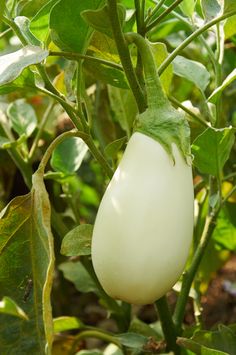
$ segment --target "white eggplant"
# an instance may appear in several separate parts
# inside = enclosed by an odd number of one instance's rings
[[[105,291],[113,298],[136,304],[149,304],[163,296],[178,280],[184,268],[187,259],[192,238],[193,224],[193,187],[191,166],[187,164],[176,145],[172,142],[172,152],[174,161],[159,142],[142,133],[135,132],[129,141],[122,159],[102,199],[95,222],[92,241],[92,261],[97,276]]]

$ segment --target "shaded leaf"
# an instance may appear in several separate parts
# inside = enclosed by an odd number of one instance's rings
[[[76,137],[72,137],[67,139],[65,139],[62,143],[61,142],[53,152],[51,160],[51,165],[54,170],[65,173],[65,174],[69,174],[73,173],[78,170],[86,154],[88,149],[86,145],[81,138]]]
[[[39,47],[30,45],[28,45],[17,51],[6,55],[0,56],[0,85],[6,84],[12,81],[18,77],[24,69],[30,65],[39,63],[48,56],[48,50],[43,50]]]
[[[63,239],[61,249],[61,254],[64,255],[69,256],[90,255],[91,253],[91,242],[92,236],[93,226],[89,224],[81,224],[73,229],[69,232],[67,233]]]
[[[129,87],[125,76],[124,72],[120,70],[113,67],[111,67],[99,62],[92,62],[88,60],[84,62],[84,67],[89,74],[91,75],[93,80],[98,80],[111,85],[115,87],[127,89]]]
[[[123,137],[121,138],[116,140],[110,143],[105,147],[104,151],[107,157],[113,159],[115,159],[116,158],[118,153],[124,144],[127,140],[127,137]]]
[[[236,78],[236,69],[234,69],[226,78],[220,86],[216,89],[214,91],[210,96],[207,100],[213,103],[216,103],[217,101],[220,97],[224,89],[230,85]]]
[[[205,18],[210,21],[211,20],[216,17],[222,12],[222,8],[219,0],[210,0],[212,1],[206,0],[201,0],[201,5],[202,11],[204,15]]]
[[[49,353],[52,342],[53,330],[51,313],[50,296],[53,273],[53,239],[50,227],[50,206],[48,196],[44,185],[42,172],[36,172],[33,176],[33,186],[31,192],[26,195],[17,197],[10,202],[0,214],[0,297],[7,295],[15,300],[18,306],[23,309],[29,318],[28,322],[5,315],[1,315],[0,332],[0,353],[16,353],[20,355],[29,354],[45,354],[45,348],[47,345]],[[9,260],[15,261],[9,263]]]
[[[19,28],[26,41],[32,45],[36,46],[40,46],[41,44],[41,43],[32,33],[29,27],[30,27],[30,21],[27,17],[23,16],[19,16],[15,18],[14,21]]]
[[[128,333],[121,334],[117,335],[116,336],[121,343],[123,345],[127,347],[132,348],[141,349],[148,341],[148,337],[135,333],[128,332]]]
[[[80,320],[79,318],[66,316],[60,316],[62,317],[54,318],[53,321],[54,333],[76,329],[78,329],[84,326],[84,325]]]
[[[0,136],[0,147],[1,149],[5,149],[6,144],[7,144],[11,143],[9,139],[3,136]]]
[[[24,311],[10,298],[8,297],[3,297],[2,301],[0,301],[0,313],[7,314],[17,317],[21,318],[24,320],[28,320],[28,318]]]
[[[62,271],[65,278],[73,283],[78,291],[86,293],[89,292],[93,292],[98,293],[98,291],[97,287],[95,283],[85,268],[80,261],[75,262],[69,261],[70,262],[65,262],[59,265],[59,270],[61,270]]]
[[[5,11],[6,5],[6,1],[4,0],[0,0],[0,24],[1,26],[2,18],[3,16]]]
[[[210,80],[210,75],[206,68],[199,62],[187,59],[187,58],[181,56],[177,56],[174,60],[173,63],[174,69],[174,73],[179,76],[183,77],[188,80],[195,84],[201,91],[204,91],[208,85]]]
[[[214,241],[222,248],[232,251],[236,251],[236,204],[234,203],[230,203],[228,202],[221,210],[219,215],[217,219],[217,224],[214,231],[213,236]]]
[[[196,138],[192,145],[192,152],[194,156],[194,165],[198,168],[200,172],[217,176],[224,166],[229,157],[230,152],[234,142],[234,129],[230,128],[218,129],[210,128],[206,129],[203,133]]]
[[[127,133],[128,137],[131,135],[132,126],[137,113],[137,106],[134,98],[133,95],[130,90],[119,89],[114,87],[109,86],[108,89],[110,103],[113,113],[115,122],[116,121],[118,121],[123,130]]]
[[[97,10],[85,10],[81,12],[81,15],[84,20],[92,27],[96,30],[103,33],[112,38],[113,34],[107,5],[105,5],[105,6]],[[123,5],[118,3],[117,6],[118,14],[121,25],[122,26],[123,26],[125,19],[125,9]]]
[[[70,50],[84,54],[86,51],[93,30],[84,20],[81,16],[81,12],[89,9],[93,10],[97,9],[104,4],[104,0],[79,0],[81,1],[68,0],[66,1],[62,0],[57,2],[51,11],[50,18],[50,27],[52,31],[51,34],[52,38],[56,45],[65,50]]]
[[[36,114],[33,108],[30,104],[26,103],[25,100],[20,99],[15,101],[8,106],[7,113],[10,119],[11,125],[14,131],[20,136],[24,134],[28,137],[32,134],[34,130],[37,126],[37,119]]]

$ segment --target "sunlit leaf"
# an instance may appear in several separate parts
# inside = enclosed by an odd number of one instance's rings
[[[54,318],[53,320],[54,332],[56,333],[69,330],[78,329],[84,326],[80,319],[76,318],[77,317],[61,316],[63,317]]]
[[[181,4],[180,2],[180,8],[183,13],[188,17],[192,18],[194,11],[196,3],[196,0],[183,0]]]
[[[24,320],[28,320],[28,318],[24,311],[10,298],[5,296],[0,302],[0,313],[7,314],[17,317],[21,318]]]
[[[6,84],[12,81],[18,77],[24,69],[30,65],[34,64],[39,63],[48,56],[48,51],[40,49],[40,47],[28,45],[17,51],[12,53],[0,56],[0,85]]]

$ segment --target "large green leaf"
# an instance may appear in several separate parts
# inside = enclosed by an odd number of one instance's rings
[[[17,197],[11,201],[1,213],[0,218],[0,298],[7,296],[13,298],[16,303],[27,315],[30,321],[25,321],[9,315],[0,315],[0,353],[5,354],[12,353],[20,355],[31,354],[45,354],[46,346],[49,355],[52,342],[53,330],[50,301],[50,294],[53,275],[53,263],[54,259],[53,248],[53,239],[50,227],[50,205],[48,197],[43,181],[43,176],[42,172],[36,172],[33,177],[33,186],[31,192],[26,195]]]
[[[213,236],[214,241],[222,248],[232,251],[236,251],[236,204],[228,202],[221,211],[217,219],[217,224],[214,231]]]
[[[232,147],[235,139],[234,134],[234,129],[231,127],[228,128],[220,129],[207,128],[202,134],[197,137],[193,143],[192,148],[192,152],[194,156],[194,165],[198,168],[200,172],[217,176],[223,168],[225,163],[228,159]]]
[[[28,68],[25,68],[22,72],[16,79],[11,82],[5,84],[1,86],[0,87],[0,95],[7,94],[13,92],[17,90],[26,91],[30,89],[31,91],[33,90],[37,90],[36,86],[35,85],[34,75],[32,71]]]
[[[104,4],[104,0],[66,0],[68,1],[61,0],[52,8],[50,16],[50,25],[52,37],[54,42],[62,49],[67,50],[71,50],[76,52],[85,53],[93,30],[84,20],[81,16],[81,12],[88,9],[95,10],[102,6]]]
[[[30,45],[28,45],[17,51],[12,53],[0,56],[0,85],[3,85],[13,81],[15,79],[22,73],[23,69],[33,64],[39,63],[43,60],[48,56],[48,50],[43,50],[39,47]]]

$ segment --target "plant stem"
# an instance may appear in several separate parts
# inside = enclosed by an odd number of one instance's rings
[[[13,30],[10,28],[7,29],[1,33],[0,34],[0,40],[2,38],[7,34]]]
[[[150,20],[151,21],[154,16],[155,18],[155,16],[159,10],[165,2],[167,0],[160,0],[159,2],[154,8],[149,17],[146,18],[145,22],[146,26]]]
[[[208,128],[209,126],[210,128],[211,124],[203,119],[199,116],[197,115],[192,111],[186,107],[180,102],[177,100],[172,96],[168,95],[168,99],[174,104],[178,107],[180,108],[193,118],[195,121]]]
[[[219,212],[219,209],[213,213],[207,215],[200,242],[197,248],[195,253],[191,264],[188,270],[184,273],[183,278],[181,291],[179,295],[174,314],[174,321],[179,335],[181,332],[181,328],[184,317],[185,309],[189,294],[190,289],[196,273],[203,256],[206,248],[213,232],[215,228],[217,216]]]
[[[113,34],[121,61],[123,67],[128,81],[131,89],[136,100],[137,105],[140,113],[145,111],[146,105],[145,98],[140,85],[135,74],[127,44],[124,37],[119,19],[117,8],[117,0],[107,0],[108,10],[111,21],[111,23]]]
[[[175,2],[170,6],[154,20],[148,25],[147,24],[146,31],[147,32],[148,32],[153,28],[164,18],[170,13],[171,13],[173,9],[177,7],[183,0],[175,0],[177,1],[173,1]]]
[[[178,54],[186,47],[196,38],[209,28],[221,21],[232,16],[236,14],[236,10],[233,10],[218,17],[210,21],[202,27],[198,29],[194,32],[181,43],[163,62],[160,66],[158,70],[159,75],[161,75],[164,71],[171,63]]]
[[[29,161],[32,161],[33,157],[38,145],[39,140],[43,132],[45,126],[55,104],[54,102],[51,102],[48,106],[45,112],[44,113],[43,117],[40,123],[39,128],[33,143],[30,150],[28,158]]]
[[[83,55],[79,53],[70,52],[62,51],[50,51],[49,54],[49,56],[55,56],[64,57],[73,60],[77,60],[82,59],[90,61],[95,62],[109,66],[121,71],[123,71],[123,70],[122,66],[116,63],[105,60],[100,58],[87,55]]]
[[[167,350],[171,350],[174,351],[175,355],[181,354],[180,353],[180,349],[178,345],[176,343],[177,338],[177,334],[174,323],[173,322],[172,317],[167,300],[166,296],[164,296],[155,302],[158,312],[161,323],[162,328],[165,338],[167,345]]]

